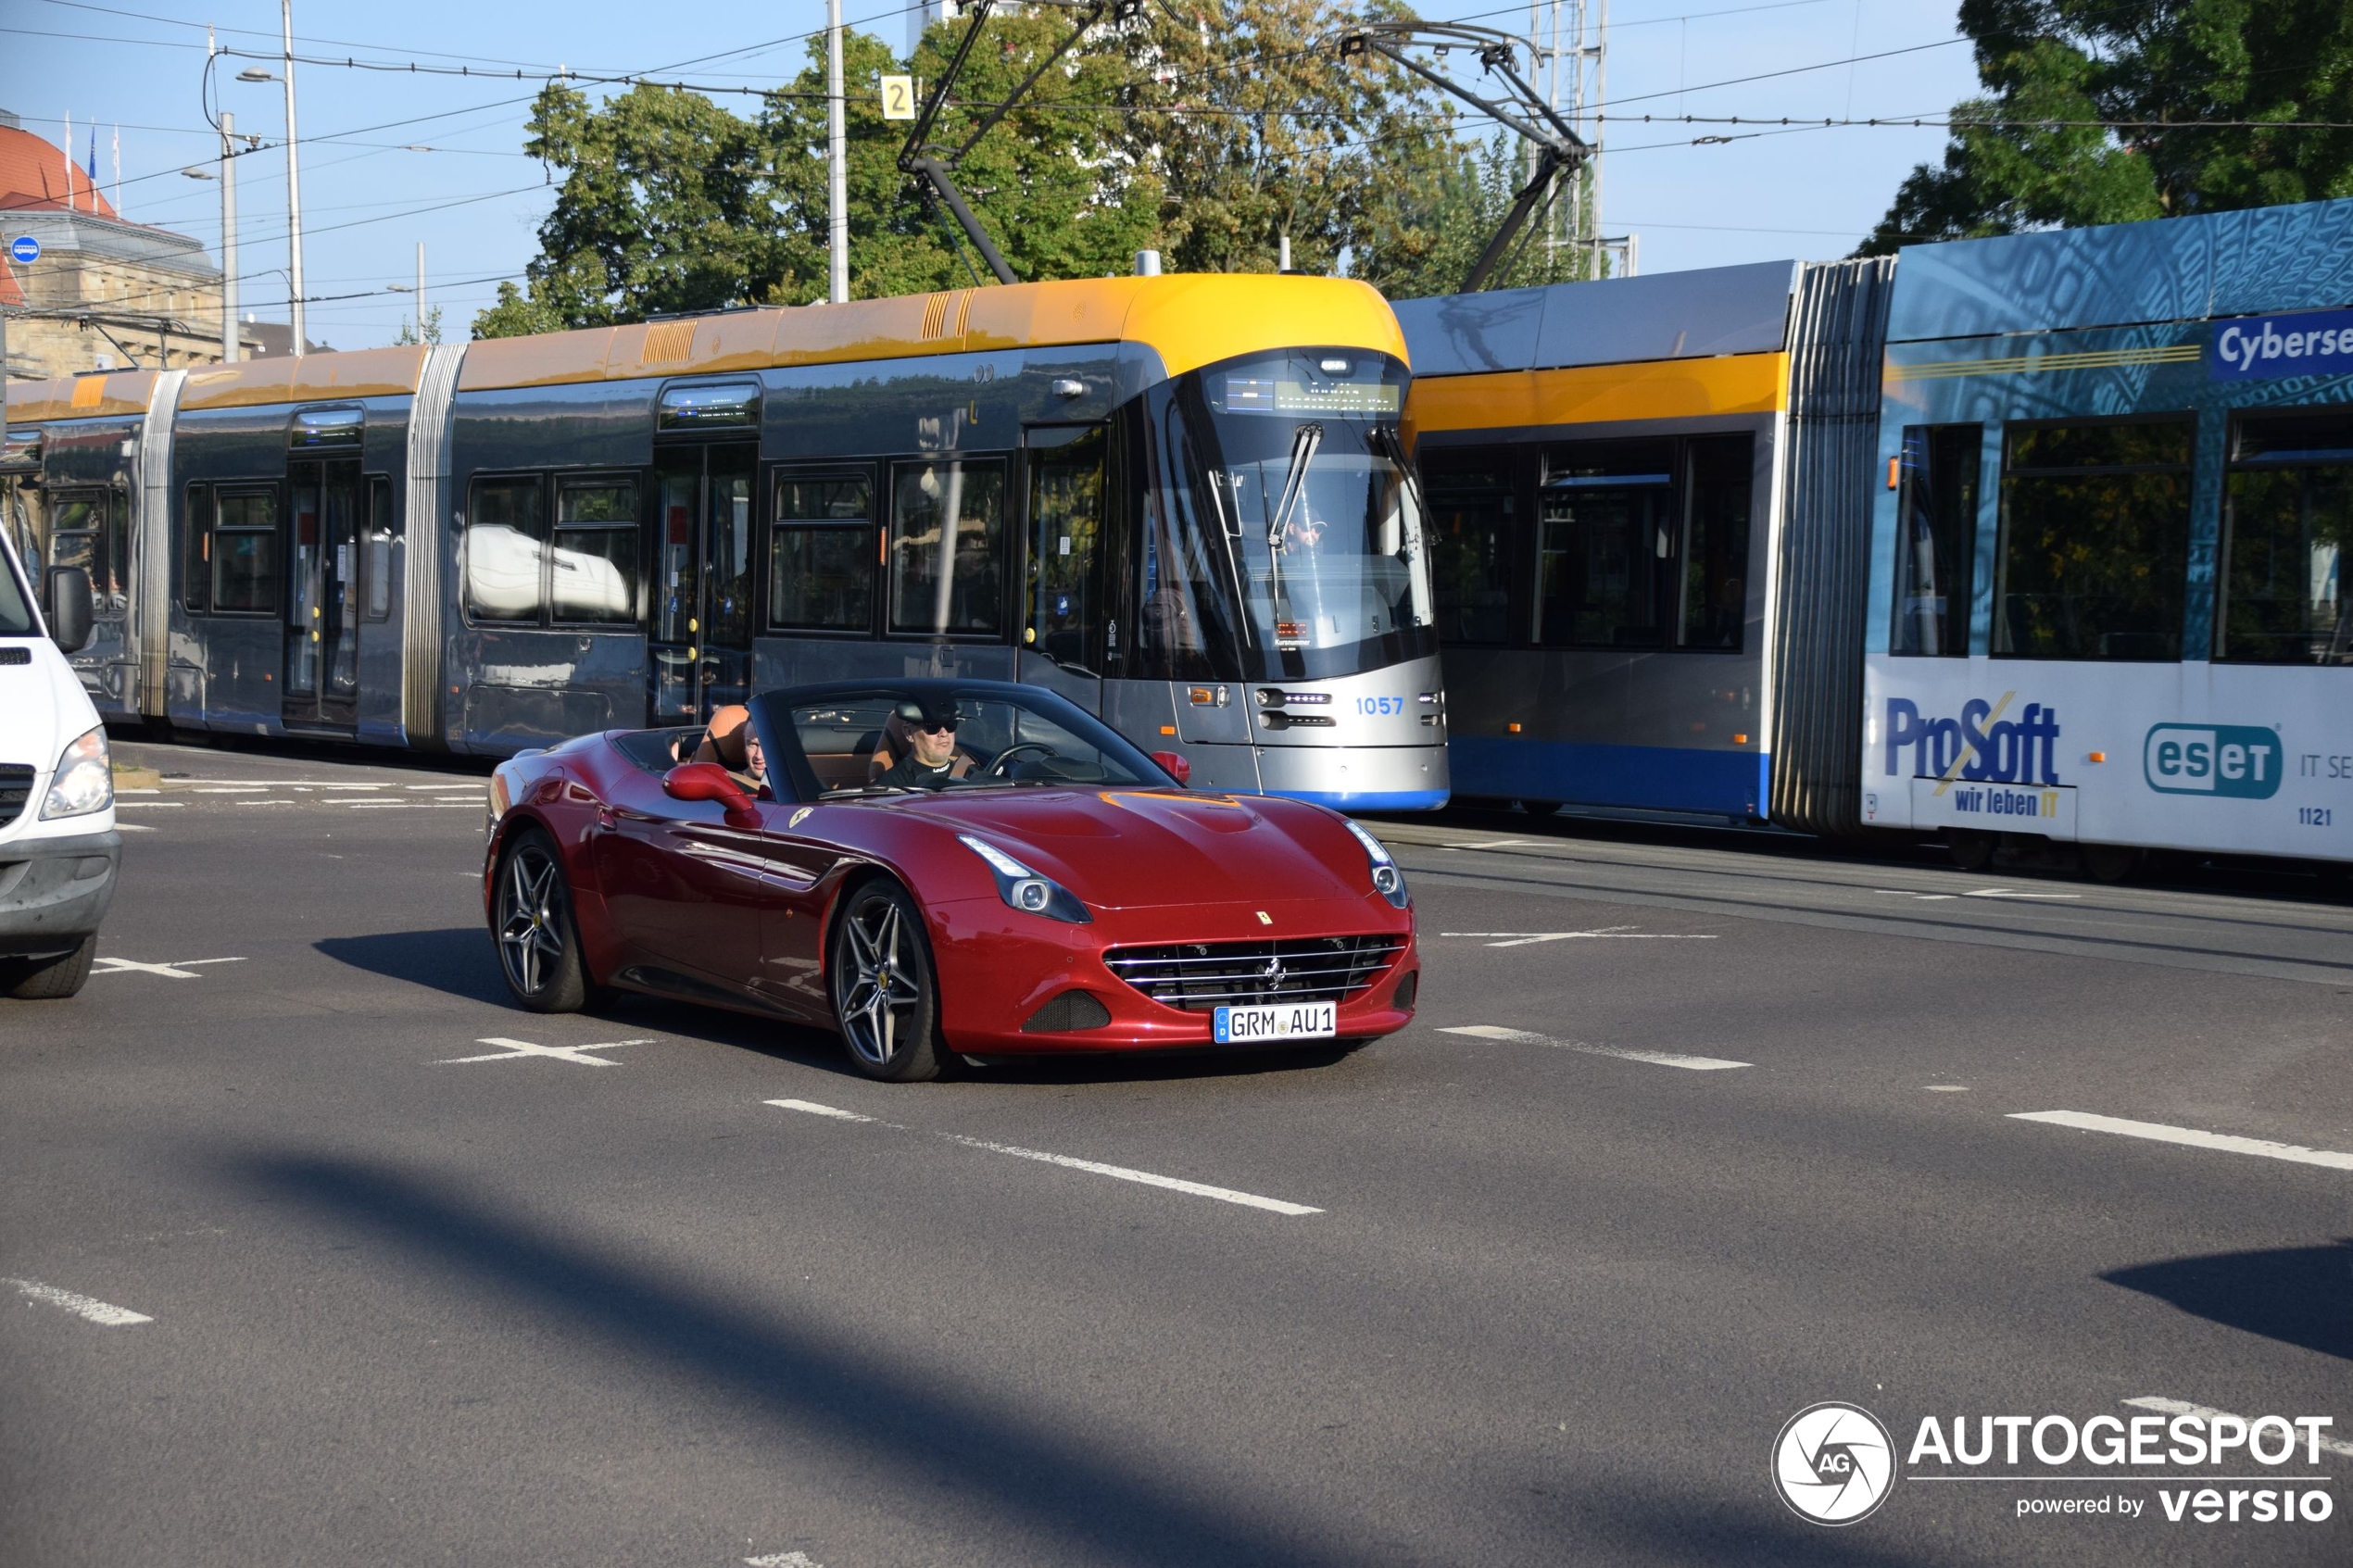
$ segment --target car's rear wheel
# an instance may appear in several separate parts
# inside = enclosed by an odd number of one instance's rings
[[[518,835],[499,862],[494,897],[493,929],[506,982],[517,1003],[536,1012],[575,1012],[587,1004],[593,986],[585,971],[569,888],[557,847],[544,833],[528,829]]]
[[[18,999],[65,999],[79,994],[92,971],[97,937],[94,932],[66,954],[42,959],[0,959],[0,993]]]
[[[938,1042],[937,986],[921,913],[911,896],[894,883],[872,882],[852,892],[836,929],[830,963],[831,987],[837,1018],[851,1061],[863,1074],[885,1081],[911,1082],[935,1079],[941,1071],[945,1055]]]

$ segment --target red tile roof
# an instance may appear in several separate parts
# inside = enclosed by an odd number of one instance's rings
[[[66,154],[42,137],[19,129],[0,126],[0,209],[79,210],[114,219],[119,216],[82,169],[73,166]]]

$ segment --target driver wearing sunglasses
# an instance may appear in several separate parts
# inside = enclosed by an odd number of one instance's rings
[[[900,705],[897,715],[906,734],[906,752],[871,782],[877,786],[938,789],[972,771],[973,759],[956,747],[956,732],[961,715],[952,698],[935,704],[911,700]]]

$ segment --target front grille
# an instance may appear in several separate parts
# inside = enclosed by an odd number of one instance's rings
[[[0,828],[13,823],[25,809],[31,792],[35,770],[28,764],[0,764]]]
[[[1402,935],[1377,935],[1300,939],[1175,945],[1115,948],[1103,960],[1112,972],[1157,1003],[1200,1012],[1224,1005],[1250,1005],[1286,1001],[1343,1001],[1368,987],[1406,943]]]

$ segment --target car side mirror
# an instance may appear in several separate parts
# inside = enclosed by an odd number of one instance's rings
[[[88,646],[94,635],[94,604],[91,580],[84,568],[70,566],[50,567],[46,578],[47,618],[53,641],[66,653],[76,653]]]
[[[662,777],[665,795],[683,801],[720,801],[731,823],[744,818],[754,823],[758,821],[751,798],[724,769],[714,763],[686,763],[673,767]]]
[[[1181,754],[1172,751],[1156,751],[1151,754],[1152,759],[1173,776],[1180,786],[1186,786],[1189,784],[1190,768],[1189,760]]]

